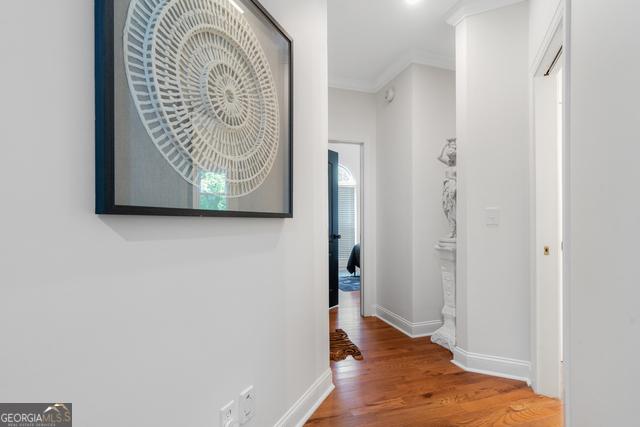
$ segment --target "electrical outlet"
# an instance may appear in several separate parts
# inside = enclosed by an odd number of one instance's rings
[[[252,385],[242,392],[239,397],[239,418],[240,424],[244,424],[250,421],[255,415],[256,410],[255,397],[255,393]]]
[[[236,402],[232,401],[220,409],[220,427],[235,427],[237,424],[237,420],[235,414],[235,403]]]

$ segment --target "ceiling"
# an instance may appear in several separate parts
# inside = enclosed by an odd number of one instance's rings
[[[455,32],[453,27],[445,22],[449,10],[456,4],[458,0],[420,0],[415,4],[410,4],[405,0],[328,0],[328,38],[329,86],[334,87],[371,92],[376,92],[411,63],[419,63],[453,69],[455,61]]]

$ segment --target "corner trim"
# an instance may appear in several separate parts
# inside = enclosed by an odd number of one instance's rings
[[[550,48],[556,34],[564,20],[565,10],[564,2],[560,1],[558,4],[556,9],[543,38],[539,45],[535,56],[530,66],[530,75],[536,75],[542,63],[547,52]],[[564,37],[562,37],[560,44],[564,44]]]
[[[456,26],[461,22],[468,17],[515,4],[525,0],[459,0],[445,15],[445,21],[452,26]]]
[[[335,387],[332,382],[332,373],[331,369],[327,369],[303,394],[283,416],[275,423],[274,427],[302,427],[334,389]]]
[[[411,338],[417,338],[431,336],[442,324],[442,320],[437,320],[413,323],[399,315],[379,305],[375,305],[375,316],[386,323],[403,333]]]
[[[529,386],[531,383],[530,378],[531,366],[530,362],[521,360],[469,352],[457,346],[453,350],[454,358],[451,362],[466,371],[488,375],[522,381],[526,382]]]

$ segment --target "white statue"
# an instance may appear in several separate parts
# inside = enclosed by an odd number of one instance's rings
[[[456,339],[456,240],[457,233],[456,226],[456,199],[457,193],[456,156],[456,139],[449,139],[443,148],[438,159],[447,166],[444,179],[442,204],[445,215],[449,223],[449,233],[447,237],[440,240],[436,246],[440,261],[441,274],[444,300],[444,306],[442,310],[443,324],[431,337],[431,341],[453,351]]]
[[[455,138],[447,140],[447,144],[443,148],[438,160],[448,166],[443,184],[443,195],[442,204],[445,215],[449,223],[449,239],[455,239],[457,235],[456,222],[456,208],[457,186],[456,163],[456,155],[457,147]]]

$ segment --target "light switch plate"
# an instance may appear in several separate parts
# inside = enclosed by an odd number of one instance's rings
[[[485,222],[488,227],[495,227],[499,226],[500,222],[500,208],[494,207],[489,207],[491,208],[486,208],[485,213]]]
[[[250,421],[255,415],[256,409],[255,396],[255,392],[253,386],[250,386],[242,392],[239,397],[239,418],[240,424],[244,424]]]
[[[235,402],[231,401],[220,409],[220,427],[231,427],[235,426],[236,420],[234,412],[235,406]]]

